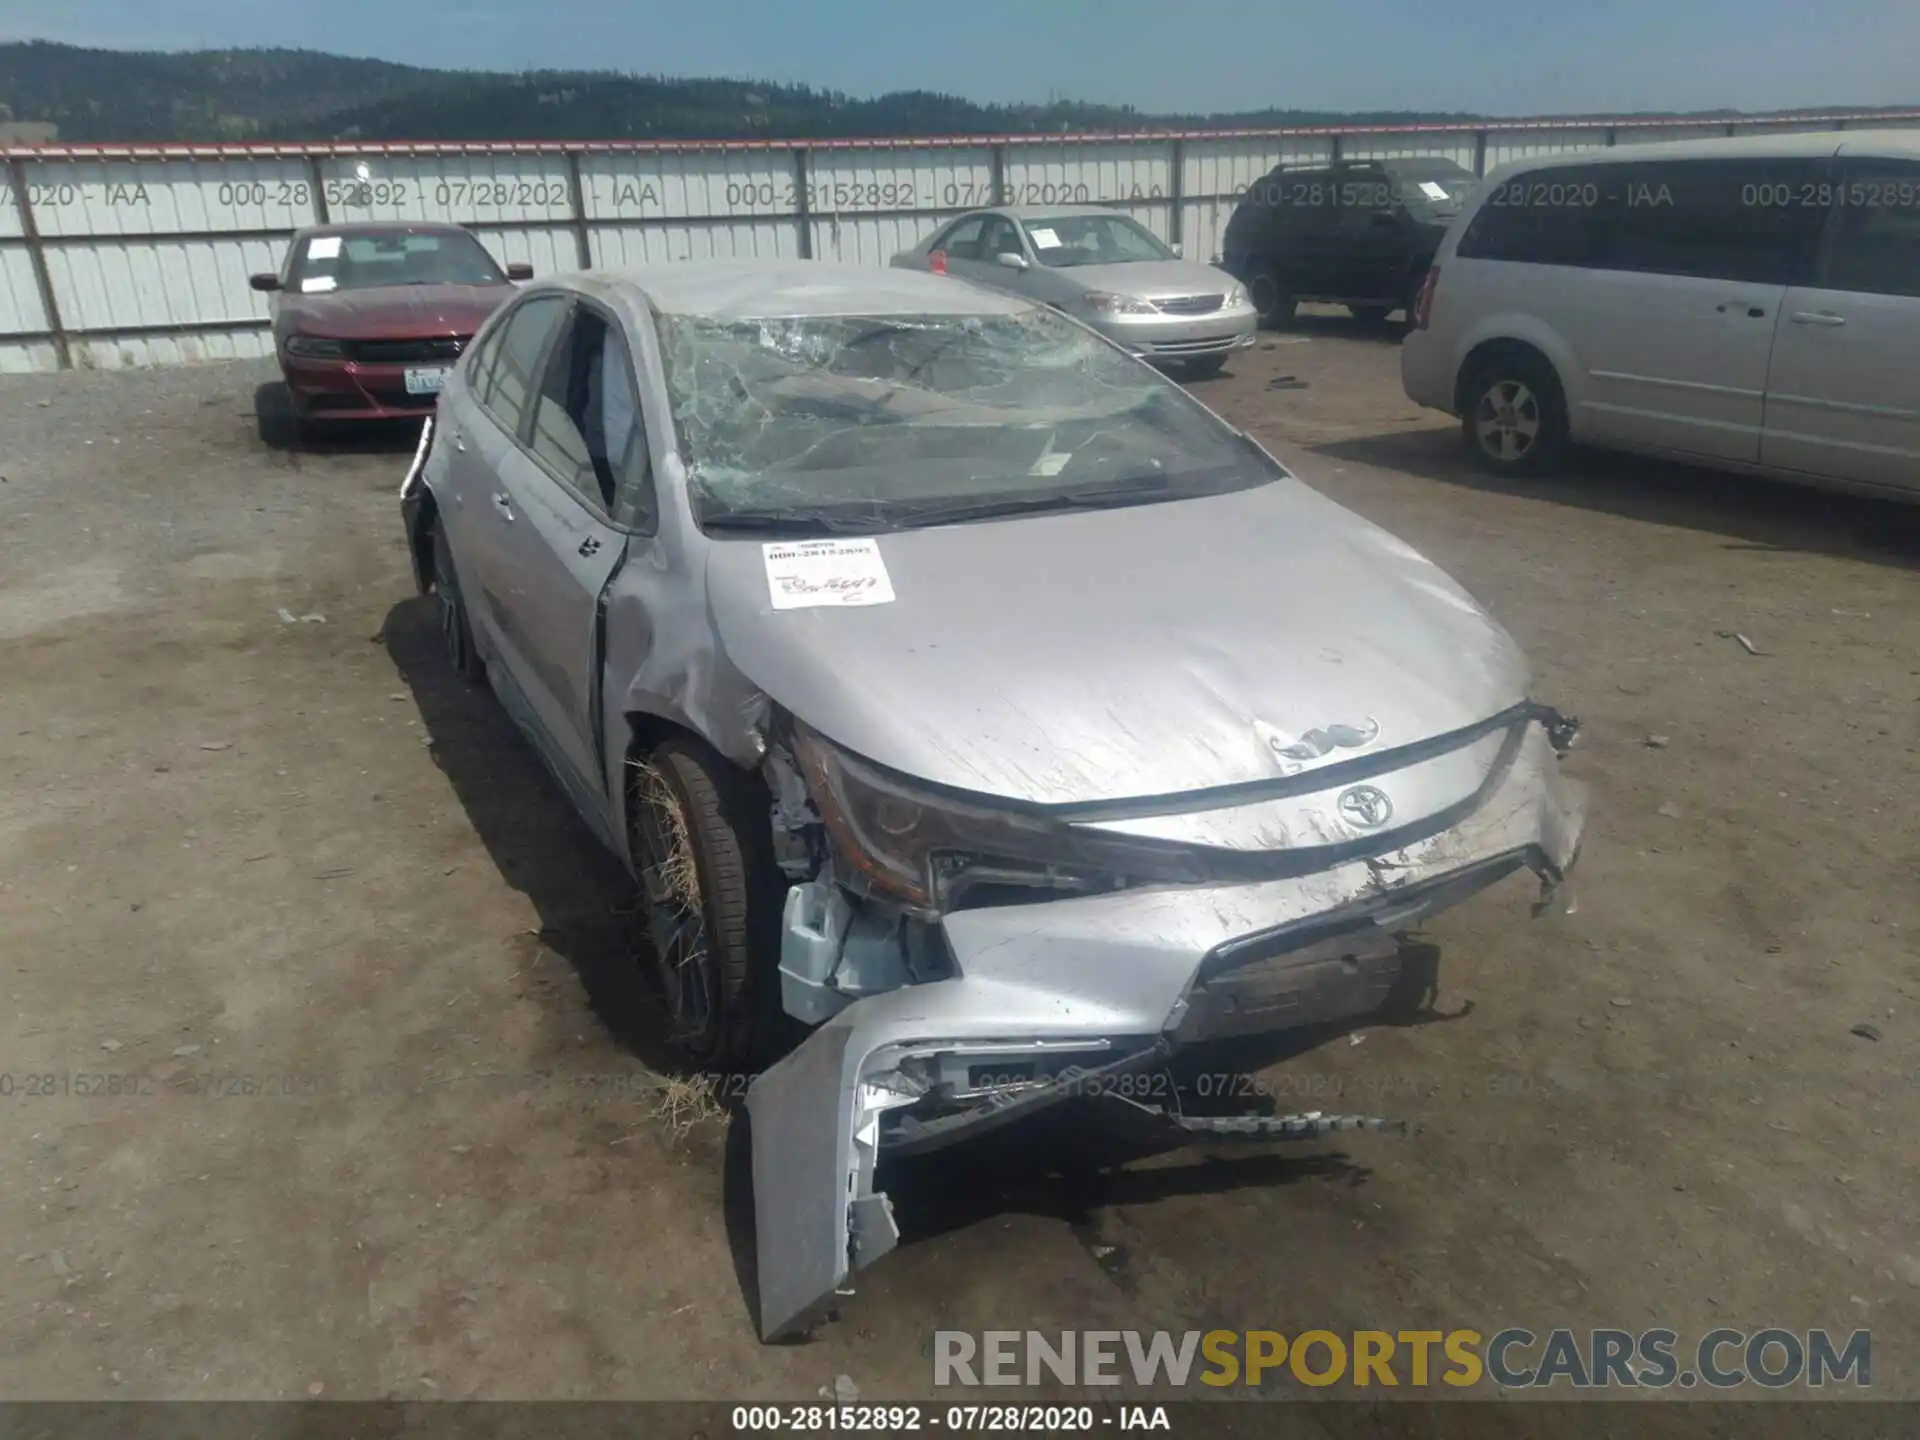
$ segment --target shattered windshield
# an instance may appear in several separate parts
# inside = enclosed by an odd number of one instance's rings
[[[1026,511],[1147,503],[1246,488],[1276,477],[1261,453],[1169,381],[1063,316],[1037,308],[1011,315],[834,316],[748,321],[668,316],[659,319],[667,381],[695,516],[708,529],[877,530],[987,518]]]
[[[1051,219],[1027,220],[1023,225],[1040,263],[1057,269],[1083,265],[1165,261],[1176,258],[1171,250],[1137,222],[1125,216],[1076,214]]]
[[[291,272],[288,287],[304,295],[395,286],[442,285],[491,286],[508,284],[506,275],[476,238],[461,232],[392,230],[309,237]]]

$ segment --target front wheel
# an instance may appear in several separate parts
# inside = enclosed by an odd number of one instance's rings
[[[1524,354],[1481,363],[1463,389],[1462,434],[1481,466],[1495,474],[1533,477],[1545,471],[1561,457],[1569,439],[1564,397],[1555,373],[1544,361]]]
[[[641,880],[646,921],[644,938],[669,1018],[671,1043],[695,1069],[747,1072],[769,1054],[780,1024],[777,960],[783,887],[773,856],[766,796],[756,794],[753,780],[695,739],[670,739],[633,764],[630,834],[634,864]]]
[[[1249,298],[1263,327],[1278,328],[1291,323],[1297,311],[1297,300],[1287,293],[1278,275],[1271,268],[1263,267],[1254,272],[1246,281]]]

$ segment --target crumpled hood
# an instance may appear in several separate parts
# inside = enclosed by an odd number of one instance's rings
[[[1440,570],[1394,537],[1289,478],[1244,492],[1166,504],[1026,517],[877,536],[895,598],[890,604],[773,610],[761,542],[731,539],[711,546],[707,583],[715,624],[730,661],[775,701],[847,749],[911,776],[984,794],[1050,804],[1162,795],[1277,777],[1296,769],[1277,752],[1313,731],[1378,722],[1373,754],[1480,721],[1526,698],[1526,663],[1507,633]]]
[[[284,301],[287,314],[302,333],[340,339],[406,339],[473,334],[494,311],[517,292],[512,285],[488,286],[438,285],[430,286],[387,286],[338,293],[288,294]]]

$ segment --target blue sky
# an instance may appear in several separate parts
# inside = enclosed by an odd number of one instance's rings
[[[1276,0],[648,0],[314,0],[0,0],[0,39],[43,38],[120,48],[287,45],[459,68],[581,67],[801,81],[863,95],[910,87],[951,91],[979,100],[1044,100],[1050,92],[1153,110],[1245,109],[1270,104],[1329,109],[1446,109],[1510,115],[1592,110],[1741,109],[1920,102],[1920,0],[1583,0],[1551,6],[1528,0],[1324,0],[1311,6]]]

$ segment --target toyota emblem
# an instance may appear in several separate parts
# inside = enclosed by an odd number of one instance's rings
[[[1354,826],[1364,829],[1375,829],[1386,823],[1393,814],[1392,804],[1388,796],[1378,788],[1368,785],[1360,785],[1349,788],[1338,796],[1336,806],[1341,816]]]

